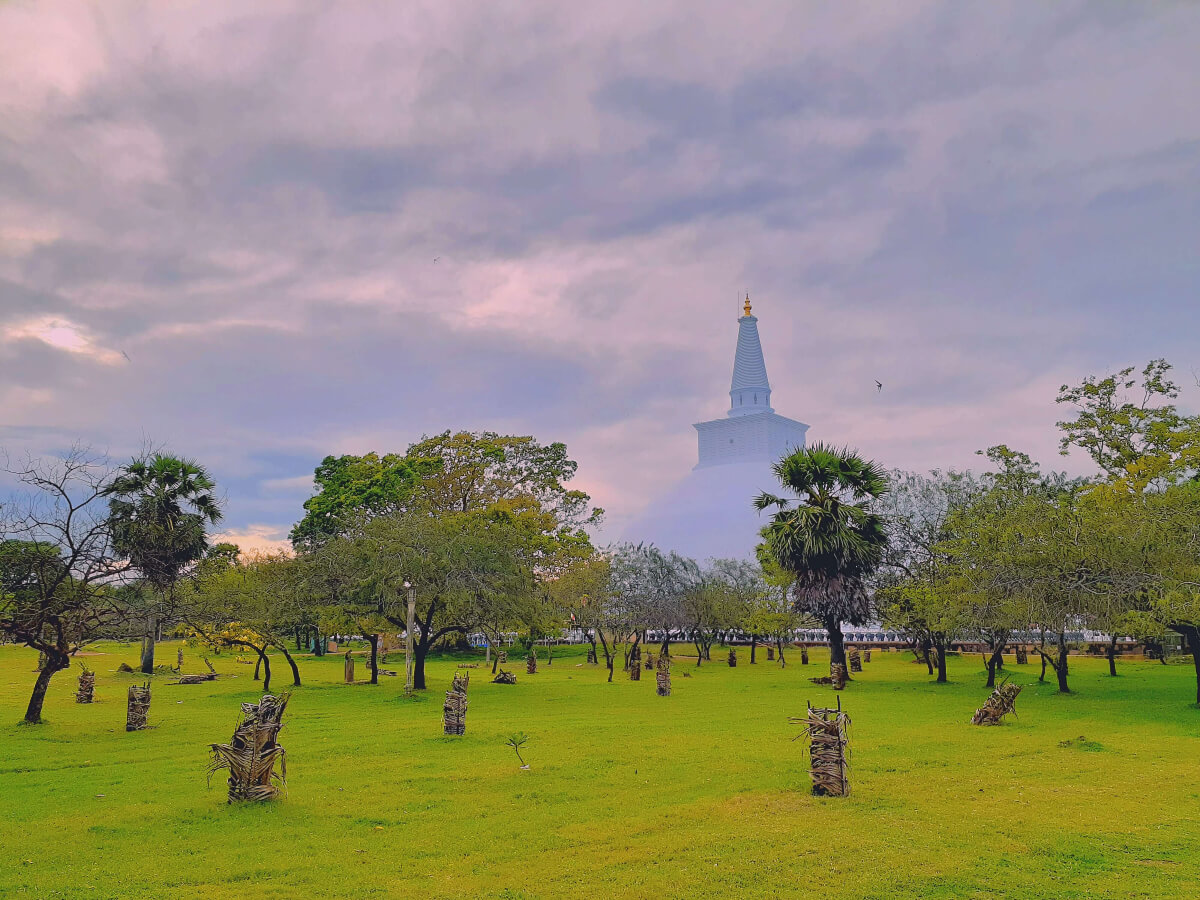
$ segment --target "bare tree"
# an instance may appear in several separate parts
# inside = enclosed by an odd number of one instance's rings
[[[0,525],[0,631],[7,640],[21,643],[44,654],[45,662],[38,674],[25,717],[27,723],[39,725],[45,697],[53,675],[70,667],[70,659],[82,646],[119,624],[126,614],[117,588],[128,565],[114,558],[105,492],[115,473],[105,458],[77,445],[60,459],[46,461],[31,458],[13,467],[5,458],[5,470],[16,477],[25,490],[5,505]]]

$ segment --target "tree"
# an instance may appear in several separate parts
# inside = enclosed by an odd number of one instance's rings
[[[1140,384],[1131,366],[1101,378],[1090,376],[1077,386],[1062,385],[1056,402],[1075,407],[1076,418],[1056,423],[1063,433],[1059,449],[1065,456],[1073,445],[1083,449],[1110,479],[1132,479],[1143,487],[1159,482],[1165,484],[1193,476],[1200,465],[1200,416],[1183,415],[1171,401],[1178,397],[1178,386],[1167,377],[1172,367],[1163,358],[1150,361],[1142,370]],[[1140,398],[1129,394],[1140,389]]]
[[[224,551],[232,545],[224,545],[222,551],[210,554],[198,567],[185,600],[184,620],[194,636],[213,647],[243,646],[255,651],[264,670],[264,693],[270,690],[271,671],[268,651],[273,649],[282,654],[291,669],[294,686],[301,686],[300,670],[287,645],[287,638],[294,633],[297,623],[306,619],[309,614],[303,605],[303,595],[298,586],[295,560],[280,553],[269,553],[242,558]]]
[[[125,611],[115,589],[126,567],[114,557],[104,498],[113,473],[105,460],[77,447],[60,460],[52,462],[33,461],[8,469],[29,491],[6,506],[0,524],[0,634],[7,640],[21,643],[45,655],[24,718],[28,724],[39,724],[45,697],[53,675],[70,667],[70,657],[86,644],[123,621]]]
[[[866,581],[879,565],[888,540],[883,518],[868,508],[888,491],[888,479],[880,467],[852,451],[818,444],[783,457],[773,468],[783,487],[795,494],[795,499],[763,494],[754,501],[758,510],[776,508],[772,521],[762,531],[765,550],[785,570],[795,577],[792,594],[797,610],[815,615],[829,633],[832,664],[846,664],[841,623],[864,624],[871,613]]]
[[[410,506],[419,480],[434,471],[440,465],[434,460],[418,459],[392,454],[381,455],[373,452],[360,456],[344,455],[339,457],[327,456],[315,470],[314,481],[318,492],[304,503],[305,515],[291,530],[290,539],[297,550],[312,549],[327,540],[345,534],[348,528],[363,518],[402,512]]]
[[[153,590],[157,601],[147,610],[141,670],[145,674],[153,674],[155,644],[162,614],[170,608],[175,588],[186,569],[204,556],[208,548],[207,526],[218,523],[222,517],[220,504],[213,493],[216,485],[202,466],[192,460],[156,453],[130,462],[106,488],[105,494],[109,499],[110,522],[115,550],[125,556]]]

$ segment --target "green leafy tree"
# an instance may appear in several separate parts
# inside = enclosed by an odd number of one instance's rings
[[[204,468],[194,461],[160,453],[156,453],[130,462],[106,488],[105,494],[109,499],[109,519],[115,550],[126,557],[154,592],[155,600],[146,611],[141,671],[147,674],[153,673],[155,645],[161,618],[171,607],[175,589],[186,570],[205,555],[208,549],[207,528],[222,519],[221,505],[214,494],[215,484]]]
[[[759,510],[776,509],[772,521],[762,530],[764,548],[780,567],[795,577],[792,594],[797,610],[818,618],[829,634],[832,663],[846,664],[842,623],[865,624],[871,612],[867,580],[880,564],[888,540],[883,518],[869,507],[888,491],[888,480],[882,468],[852,451],[819,444],[784,457],[773,468],[782,485],[796,496],[792,498],[761,494],[754,503]]]
[[[438,461],[391,454],[382,455],[372,452],[361,456],[327,456],[316,469],[314,474],[315,494],[304,503],[305,515],[292,529],[290,539],[297,550],[311,549],[332,538],[345,534],[350,527],[365,517],[394,514],[410,508],[419,479],[432,473],[439,465]]]

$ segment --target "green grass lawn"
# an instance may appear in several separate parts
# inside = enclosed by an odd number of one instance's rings
[[[87,663],[98,672],[95,705],[74,704],[75,672],[55,676],[41,727],[18,726],[34,680],[35,653],[0,647],[0,896],[94,898],[495,897],[903,897],[1195,897],[1200,890],[1200,710],[1188,705],[1194,691],[1191,667],[1127,661],[1113,680],[1101,660],[1073,660],[1073,696],[1037,682],[1038,666],[1009,667],[1024,689],[1016,717],[997,728],[972,727],[968,719],[986,696],[979,659],[953,659],[950,685],[931,685],[924,669],[895,653],[879,653],[841,697],[852,719],[852,796],[825,800],[810,796],[805,747],[786,717],[835,696],[806,679],[827,669],[824,653],[802,668],[796,652],[785,670],[741,650],[738,668],[676,659],[673,697],[657,698],[652,673],[608,685],[601,667],[580,666],[583,650],[561,654],[532,677],[516,664],[517,686],[492,685],[486,669],[473,669],[466,737],[441,736],[441,699],[458,659],[432,660],[427,695],[405,701],[401,676],[377,685],[342,685],[342,658],[301,659],[305,685],[294,693],[280,741],[288,748],[289,796],[274,803],[229,807],[221,775],[206,786],[207,744],[230,738],[241,702],[257,698],[252,666],[213,656],[221,681],[188,687],[155,678],[151,731],[124,733],[125,691],[135,677],[116,673],[119,662],[136,663],[136,647],[105,645]],[[528,732],[525,773],[503,741],[516,730]],[[291,681],[281,659],[274,665],[278,689]],[[186,671],[204,670],[197,651],[188,649]],[[160,658],[173,663],[176,645],[164,644]]]

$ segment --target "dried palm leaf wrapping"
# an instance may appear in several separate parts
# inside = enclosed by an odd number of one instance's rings
[[[498,651],[498,661],[502,664],[508,662],[506,650],[502,649]]]
[[[208,769],[209,780],[218,770],[229,769],[228,802],[271,800],[286,788],[286,751],[277,742],[278,733],[282,727],[282,718],[290,696],[285,694],[278,698],[266,693],[257,704],[242,703],[243,721],[236,729],[230,744],[210,744],[212,756]],[[279,772],[274,771],[278,762]]]
[[[1026,649],[1022,646],[1018,646],[1015,651],[1016,663],[1019,665],[1024,665],[1028,663],[1028,657]]]
[[[856,648],[850,648],[847,653],[849,664],[850,672],[855,673],[862,673],[862,661],[860,651]]]
[[[767,647],[767,661],[775,661],[775,651],[774,647]]]
[[[636,681],[640,681],[641,673],[640,653],[639,657],[635,659],[631,657],[628,669],[628,673],[630,680]]]
[[[597,663],[597,654],[594,647],[589,647],[586,658],[587,664],[596,665]]]
[[[181,670],[183,665],[183,650],[181,646],[177,651],[177,668]]]
[[[526,661],[527,674],[536,674],[538,664],[536,654],[532,651]]]
[[[872,652],[869,648],[863,651],[863,661],[870,664]]]
[[[812,781],[812,794],[819,796],[847,796],[850,792],[848,773],[850,753],[848,743],[849,716],[840,708],[840,698],[837,708],[813,708],[810,704],[805,718],[791,717],[792,724],[801,724],[805,727],[798,737],[807,737],[810,747],[810,773]]]
[[[501,669],[494,679],[492,683],[497,684],[510,684],[515,685],[517,682],[516,675]]]
[[[444,735],[465,735],[465,718],[468,704],[467,691],[470,676],[466,673],[456,673],[453,678],[451,688],[446,695],[443,712]]]
[[[655,658],[653,652],[647,652],[645,656],[644,666],[645,670],[650,671],[655,670]]]
[[[126,732],[142,730],[147,727],[148,716],[151,700],[150,683],[143,685],[131,685],[128,690],[127,717]]]
[[[1015,704],[1017,697],[1022,690],[1021,686],[1006,681],[995,688],[983,706],[976,711],[972,718],[972,724],[979,725],[998,725],[1006,714],[1011,712],[1015,714]]]
[[[807,647],[803,647],[801,650],[801,665],[809,665],[809,653]]]
[[[810,678],[811,683],[822,685],[832,685],[836,691],[844,689],[846,682],[846,673],[845,666],[839,663],[832,663],[829,676]]]
[[[656,679],[657,685],[656,690],[658,696],[670,696],[671,692],[670,659],[668,654],[664,653],[659,656],[657,663]]]
[[[78,678],[78,688],[76,698],[76,702],[80,704],[89,704],[93,702],[94,698],[95,673],[81,663],[80,664],[82,671]]]
[[[737,654],[735,648],[730,648],[728,658],[728,665],[731,667],[737,667]]]

